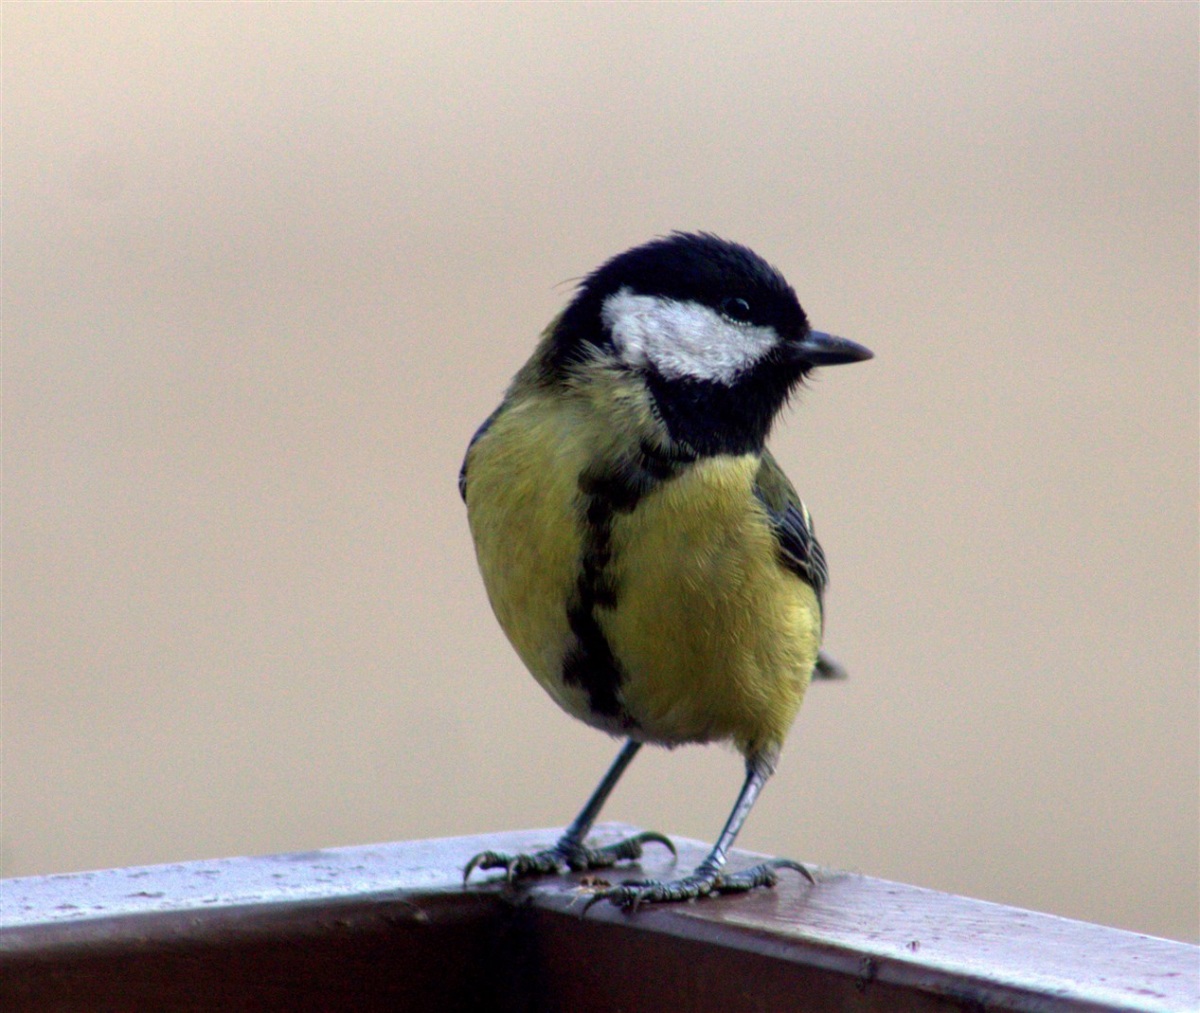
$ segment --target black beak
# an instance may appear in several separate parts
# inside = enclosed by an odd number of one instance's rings
[[[848,339],[811,329],[802,340],[789,346],[790,355],[794,360],[812,366],[823,366],[853,363],[873,359],[873,352],[861,345]]]

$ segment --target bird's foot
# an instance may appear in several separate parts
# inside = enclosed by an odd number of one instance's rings
[[[476,855],[466,864],[463,877],[464,884],[475,869],[504,869],[506,883],[511,883],[520,878],[563,872],[568,869],[575,872],[610,868],[620,861],[637,859],[641,857],[644,843],[656,843],[665,845],[675,857],[676,849],[668,838],[656,832],[643,832],[612,844],[599,847],[589,847],[581,842],[562,840],[552,847],[530,854],[512,855],[500,852],[486,851]]]
[[[628,912],[634,912],[643,904],[681,901],[701,898],[713,894],[736,893],[745,892],[761,886],[772,887],[777,882],[779,869],[791,869],[798,872],[814,885],[816,880],[804,865],[788,859],[774,859],[735,873],[725,873],[715,869],[700,868],[693,875],[670,881],[647,880],[628,882],[594,892],[584,909],[584,914],[593,904],[606,900]]]

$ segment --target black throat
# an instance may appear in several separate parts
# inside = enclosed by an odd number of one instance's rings
[[[769,357],[732,384],[689,378],[666,378],[656,371],[649,372],[645,378],[656,409],[673,442],[690,448],[700,456],[762,452],[774,420],[803,374],[802,366],[774,361]]]

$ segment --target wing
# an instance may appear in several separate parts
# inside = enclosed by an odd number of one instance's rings
[[[478,440],[489,428],[504,406],[503,402],[483,422],[472,437],[465,452],[458,477],[458,489],[463,500],[466,501],[467,478],[467,464],[471,449]]]
[[[848,673],[843,666],[823,650],[819,651],[812,678],[826,680],[844,680],[848,678]]]
[[[756,477],[755,492],[767,511],[777,543],[780,560],[788,569],[813,587],[823,608],[823,594],[828,581],[827,563],[822,549],[816,538],[811,517],[795,490],[769,451],[764,451],[761,465]]]

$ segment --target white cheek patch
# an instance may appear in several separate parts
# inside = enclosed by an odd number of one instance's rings
[[[625,288],[604,300],[601,316],[623,361],[634,367],[650,364],[666,377],[674,379],[695,379],[730,383],[742,372],[752,366],[778,344],[780,339],[773,328],[731,322],[710,307],[694,302],[683,302],[655,296],[638,295]]]

